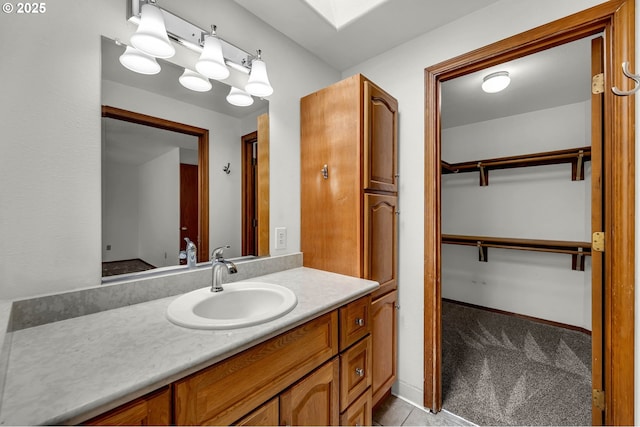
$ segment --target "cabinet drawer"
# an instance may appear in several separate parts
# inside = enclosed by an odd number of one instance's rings
[[[372,366],[372,348],[371,337],[369,335],[340,355],[340,408],[342,412],[360,395],[371,386],[372,382],[371,370]]]
[[[368,295],[340,308],[340,351],[344,350],[370,332],[370,317],[369,313],[371,300],[371,297]]]
[[[279,398],[275,397],[237,422],[236,425],[241,426],[274,426],[279,424]]]
[[[348,409],[341,414],[340,421],[340,426],[368,426],[372,425],[372,397],[371,390],[370,388],[351,404]]]
[[[334,311],[280,335],[189,377],[174,383],[174,402],[175,420],[178,425],[200,425],[204,424],[229,425],[274,396],[324,362],[337,354],[338,334],[338,313]]]

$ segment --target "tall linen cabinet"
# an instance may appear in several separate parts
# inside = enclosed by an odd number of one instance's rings
[[[373,406],[389,393],[396,378],[397,344],[397,204],[398,200],[397,145],[397,100],[362,75],[358,74],[302,98],[301,103],[301,246],[304,266],[377,281],[382,285],[373,295],[371,307],[372,354],[372,384]]]

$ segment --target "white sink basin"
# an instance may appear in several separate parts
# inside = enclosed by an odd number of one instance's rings
[[[167,316],[170,321],[180,326],[197,329],[230,329],[244,327],[264,323],[282,316],[291,311],[297,305],[297,299],[295,293],[286,287],[274,284],[258,282],[237,282],[223,285],[224,291],[215,293],[210,291],[210,287],[199,289],[180,296],[171,302],[167,310]]]

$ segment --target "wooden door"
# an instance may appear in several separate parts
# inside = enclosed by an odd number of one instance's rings
[[[170,425],[171,403],[170,387],[166,387],[158,391],[142,397],[90,420],[85,423],[85,425],[120,426]]]
[[[242,426],[276,426],[279,422],[279,398],[275,397],[237,422],[235,425]]]
[[[377,281],[381,285],[374,295],[380,295],[397,288],[397,204],[398,198],[394,196],[377,194],[365,194],[364,243],[364,278]]]
[[[313,425],[320,426],[339,425],[340,418],[339,403],[339,358],[334,358],[280,395],[280,425],[301,426]]]
[[[363,125],[364,137],[364,167],[365,179],[364,183],[365,189],[382,191],[397,192],[397,115],[398,105],[397,100],[392,97],[370,81],[364,80],[364,121]]]
[[[187,237],[196,244],[198,250],[200,250],[200,243],[198,239],[198,165],[184,164],[180,163],[180,237],[179,248],[184,249],[186,244],[183,238]],[[186,264],[187,260],[180,260],[180,264]]]
[[[257,225],[258,221],[257,214],[257,195],[256,176],[258,160],[257,155],[258,136],[257,131],[242,137],[242,232],[242,255],[257,255]]]
[[[604,425],[604,389],[603,366],[604,322],[603,279],[604,275],[603,252],[592,249],[592,388],[593,392],[592,407],[592,425]],[[602,165],[604,96],[602,91],[593,89],[591,100],[591,140],[591,191],[592,195],[591,208],[591,229],[592,233],[604,231]],[[592,40],[592,76],[604,74],[603,43],[603,38],[599,37]]]
[[[373,406],[375,407],[387,393],[395,381],[397,374],[397,318],[396,314],[397,298],[397,291],[394,291],[373,301],[371,308],[371,313],[372,365],[372,380]]]

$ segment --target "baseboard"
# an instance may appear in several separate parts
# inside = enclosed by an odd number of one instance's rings
[[[591,336],[591,331],[581,327],[548,320],[525,315],[492,308],[482,306],[464,302],[443,298],[442,300],[450,303],[455,304],[499,314],[515,317],[535,322],[580,332]]]

